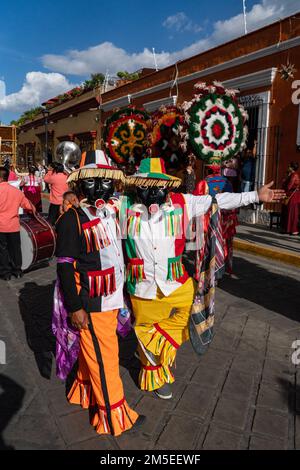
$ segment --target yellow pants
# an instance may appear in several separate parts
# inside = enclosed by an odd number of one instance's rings
[[[151,391],[161,387],[166,383],[170,383],[174,382],[174,378],[169,367],[173,364],[178,349],[181,344],[189,339],[188,324],[190,312],[195,292],[195,283],[190,277],[184,284],[167,297],[158,289],[157,298],[152,300],[131,296],[133,311],[135,318],[135,330],[139,343],[139,352],[142,364],[139,380],[141,390]],[[153,354],[149,358],[148,350]]]
[[[119,352],[117,336],[116,334],[118,310],[103,312],[95,312],[90,314],[90,322],[89,329],[82,329],[80,332],[80,344],[79,365],[77,377],[68,395],[68,402],[75,404],[81,404],[82,408],[90,408],[90,419],[91,423],[99,434],[112,434],[116,436],[120,435],[123,431],[130,429],[138,418],[138,414],[128,406],[124,396],[123,386],[119,373]]]

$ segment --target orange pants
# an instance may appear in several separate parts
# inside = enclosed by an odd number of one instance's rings
[[[119,373],[119,353],[118,342],[116,333],[117,323],[117,316],[118,310],[111,310],[113,311],[91,313],[89,319],[89,329],[82,329],[80,333],[80,344],[79,367],[77,377],[68,395],[68,402],[75,404],[80,404],[84,408],[90,408],[91,423],[99,434],[111,434],[115,436],[119,435],[124,431],[130,429],[138,418],[138,414],[129,407],[124,396],[123,385]]]

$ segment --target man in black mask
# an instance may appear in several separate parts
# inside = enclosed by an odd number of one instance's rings
[[[124,307],[123,291],[124,277],[124,264],[121,241],[118,236],[116,217],[118,210],[117,201],[111,199],[116,183],[124,180],[123,173],[117,168],[112,166],[110,161],[102,151],[95,151],[95,162],[81,167],[70,174],[68,182],[76,186],[83,197],[78,208],[72,207],[62,215],[57,224],[57,272],[66,309],[69,313],[71,325],[80,332],[79,367],[77,377],[68,395],[68,402],[80,405],[84,408],[90,408],[91,423],[99,434],[110,434],[117,436],[134,426],[141,425],[145,418],[131,409],[125,400],[122,382],[119,373],[118,343],[116,332],[118,310]],[[58,361],[58,371],[62,370]],[[53,305],[58,305],[57,298]]]
[[[170,384],[175,381],[170,368],[174,362],[178,349],[182,343],[189,339],[188,324],[195,291],[195,285],[182,264],[182,256],[186,240],[186,230],[189,223],[193,218],[203,215],[210,209],[212,202],[211,196],[196,196],[172,192],[181,185],[181,180],[166,173],[163,160],[158,158],[147,158],[142,160],[138,173],[126,177],[130,197],[123,201],[126,206],[120,210],[127,215],[127,234],[125,244],[128,261],[127,272],[127,289],[130,294],[135,320],[135,330],[139,343],[139,355],[142,365],[139,380],[141,389],[155,392],[159,398],[169,399],[173,396]],[[262,187],[260,190],[241,194],[223,193],[216,196],[219,209],[232,209],[253,203],[277,201],[282,198],[282,192],[270,189],[272,183]]]
[[[79,188],[81,193],[87,200],[87,202],[93,206],[98,200],[98,205],[102,200],[104,205],[113,195],[114,191],[114,180],[106,178],[89,178],[80,180]]]
[[[166,187],[149,187],[141,185],[136,188],[137,197],[137,201],[138,200],[147,207],[150,208],[153,204],[157,204],[159,206],[166,202],[168,191]]]

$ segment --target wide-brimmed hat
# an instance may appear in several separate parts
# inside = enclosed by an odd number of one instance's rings
[[[221,170],[222,157],[220,152],[216,151],[212,157],[210,157],[205,165],[205,167],[211,170],[215,173],[220,172]]]
[[[181,179],[167,174],[166,173],[164,162],[162,158],[156,158],[146,158],[142,160],[138,171],[134,174],[126,177],[126,184],[133,186],[141,186],[141,185],[150,187],[154,186],[163,187],[179,187],[182,183]]]
[[[124,175],[122,171],[116,166],[114,166],[110,158],[101,150],[95,150],[91,151],[83,152],[80,163],[80,167],[72,172],[69,176],[67,182],[75,182],[82,179],[91,178],[102,178],[113,179],[124,182]]]
[[[205,166],[221,166],[222,161],[222,157],[221,152],[215,151],[217,152],[214,152],[213,156],[210,157],[205,164]]]

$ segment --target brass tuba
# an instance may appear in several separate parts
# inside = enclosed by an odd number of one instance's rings
[[[75,169],[79,165],[81,157],[81,151],[78,145],[71,141],[63,141],[57,145],[55,153],[55,161],[62,163],[66,171],[69,173]]]

